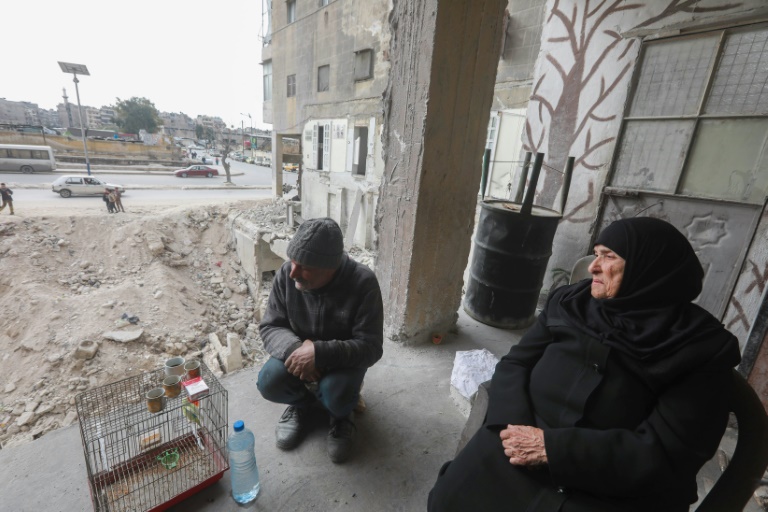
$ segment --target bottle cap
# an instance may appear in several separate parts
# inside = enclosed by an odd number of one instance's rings
[[[243,430],[244,428],[244,423],[242,420],[238,420],[233,424],[234,430],[235,432],[239,432]]]

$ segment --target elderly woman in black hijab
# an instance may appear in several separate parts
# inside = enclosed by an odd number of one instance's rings
[[[601,233],[594,247],[596,258],[589,268],[592,279],[554,290],[533,329],[497,364],[490,389],[488,411],[483,425],[453,462],[445,464],[429,497],[429,511],[580,512],[629,511],[686,512],[697,498],[696,473],[714,454],[727,424],[732,368],[741,360],[737,340],[710,314],[691,302],[702,290],[703,270],[690,244],[680,232],[664,221],[644,217],[615,221]]]

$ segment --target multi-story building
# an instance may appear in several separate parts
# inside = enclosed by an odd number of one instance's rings
[[[41,123],[38,113],[38,105],[34,103],[23,101],[10,101],[3,98],[0,101],[0,123],[5,124],[34,125],[40,125]]]
[[[273,125],[272,165],[281,166],[283,138],[300,139],[302,154],[302,213],[307,217],[329,216],[337,220],[349,238],[360,245],[371,246],[374,238],[373,224],[379,183],[383,168],[380,139],[382,117],[381,98],[387,83],[389,39],[388,2],[354,0],[290,0],[271,4],[269,37],[264,38],[266,46],[262,49],[264,92],[263,119]],[[355,228],[355,233],[346,233],[349,227]]]
[[[51,109],[47,109],[39,108],[38,111],[40,122],[43,126],[50,128],[59,127],[61,126],[57,110]]]
[[[195,122],[187,115],[183,113],[167,112],[160,112],[159,116],[162,124],[161,128],[164,133],[172,137],[184,138],[188,138],[192,139],[196,138],[195,129]]]

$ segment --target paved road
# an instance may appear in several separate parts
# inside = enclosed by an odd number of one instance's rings
[[[220,176],[212,178],[178,178],[172,175],[170,171],[160,171],[92,170],[92,174],[107,182],[120,184],[129,188],[133,186],[144,187],[180,187],[217,186],[222,185],[226,182],[223,166],[214,166],[220,171]],[[231,179],[234,184],[242,186],[250,186],[271,187],[271,168],[240,162],[232,162],[231,171]],[[0,181],[20,185],[49,185],[58,176],[65,174],[86,174],[85,168],[80,169],[60,169],[56,172],[48,173],[23,174],[19,173],[0,173]],[[284,183],[295,186],[297,177],[296,173],[283,173],[283,179]]]
[[[121,184],[128,189],[122,200],[127,209],[150,206],[169,206],[202,204],[271,198],[271,168],[238,162],[232,162],[232,185],[227,185],[222,166],[218,166],[223,176],[211,178],[177,178],[169,172],[118,170],[92,170],[93,175],[106,182]],[[29,213],[82,210],[100,212],[104,206],[101,197],[73,197],[65,199],[52,192],[50,185],[56,177],[67,174],[86,174],[84,169],[62,169],[56,172],[27,174],[15,173],[0,173],[0,182],[6,182],[13,189],[16,208],[20,214],[24,209]],[[295,186],[297,173],[283,173],[284,183]]]

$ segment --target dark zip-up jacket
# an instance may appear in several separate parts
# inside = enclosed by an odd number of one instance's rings
[[[276,274],[266,310],[260,325],[260,333],[266,349],[271,356],[283,361],[307,339],[313,340],[315,347],[315,365],[321,371],[339,368],[369,368],[381,358],[383,351],[383,307],[380,289],[376,276],[369,268],[351,259],[345,253],[342,263],[332,281],[321,289],[303,292],[295,288],[294,282],[290,277],[291,262],[284,263]]]

